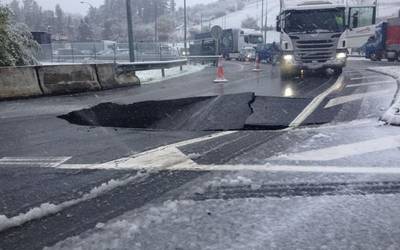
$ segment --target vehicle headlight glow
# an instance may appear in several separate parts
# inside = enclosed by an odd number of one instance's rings
[[[343,52],[339,52],[341,53],[337,53],[336,56],[337,59],[345,59],[347,56],[347,54]]]
[[[283,57],[284,61],[289,62],[293,61],[294,58],[293,55],[284,55]]]

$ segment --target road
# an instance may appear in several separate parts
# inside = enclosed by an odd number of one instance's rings
[[[398,88],[396,79],[367,69],[392,63],[351,60],[342,76],[307,75],[293,80],[281,81],[277,67],[262,64],[263,72],[252,72],[253,65],[236,62],[225,62],[227,84],[214,84],[215,68],[207,68],[200,72],[139,87],[75,95],[0,102],[0,242],[0,249],[39,249],[52,246],[56,249],[189,249],[274,249],[396,249],[400,247],[398,223],[400,175],[399,161],[400,129],[379,123],[379,118],[392,104]]]

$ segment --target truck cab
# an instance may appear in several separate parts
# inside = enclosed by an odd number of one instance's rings
[[[283,78],[292,77],[299,74],[302,70],[325,70],[329,68],[333,70],[337,74],[341,74],[342,70],[346,65],[347,59],[349,41],[347,41],[349,27],[348,22],[351,21],[353,26],[359,28],[359,24],[363,19],[359,16],[359,12],[352,12],[351,9],[343,5],[322,1],[312,1],[310,2],[305,2],[293,7],[283,8],[277,19],[277,29],[281,34],[281,39],[280,44],[282,52],[281,59],[281,74]],[[353,14],[353,18],[349,20],[349,14]]]

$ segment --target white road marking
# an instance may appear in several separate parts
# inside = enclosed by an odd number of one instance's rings
[[[274,160],[282,159],[296,161],[327,161],[339,159],[353,156],[362,155],[368,153],[377,152],[381,151],[395,148],[400,147],[400,136],[389,136],[387,137],[370,140],[363,141],[349,144],[345,144],[326,148],[313,150],[274,157]]]
[[[70,157],[2,157],[4,158],[0,158],[0,166],[3,165],[15,165],[13,166],[20,165],[18,166],[25,165],[29,166],[48,167],[57,167],[72,158]]]
[[[382,94],[386,94],[391,93],[394,91],[392,90],[381,90],[377,91],[364,93],[354,94],[346,96],[341,96],[330,100],[326,106],[324,107],[326,108],[330,108],[335,106],[344,104],[346,103],[355,101],[363,99],[367,97],[370,97]]]
[[[63,168],[81,168],[104,169],[141,169],[150,167],[153,168],[167,168],[171,166],[175,166],[186,165],[190,166],[195,164],[189,157],[181,152],[178,148],[187,145],[205,141],[237,133],[236,131],[229,131],[225,132],[216,133],[211,135],[188,140],[164,146],[127,157],[105,163],[101,164],[87,165],[88,164],[81,165],[69,164],[65,164],[58,167]]]
[[[364,75],[361,77],[356,77],[349,79],[352,81],[359,80],[368,79],[375,78],[379,78],[383,77],[375,74],[371,74],[369,75]]]
[[[350,84],[346,85],[346,88],[356,87],[365,86],[376,85],[390,83],[395,84],[395,81],[393,80],[390,80],[386,81],[382,81],[368,82],[356,84]]]
[[[176,166],[165,167],[141,166],[143,167],[136,166],[132,166],[127,169],[131,170],[158,171],[164,170],[175,171],[217,171],[243,171],[266,172],[296,172],[319,173],[338,173],[371,174],[400,174],[400,166],[387,167],[389,166],[381,167],[374,167],[354,166],[350,167],[338,166],[321,166],[299,165],[281,165],[277,164],[273,165],[269,164],[259,165],[246,165],[242,164],[238,165],[196,165],[198,164],[188,165],[181,164]],[[81,169],[89,166],[92,169],[96,169],[96,165],[68,165],[64,168],[71,169]]]
[[[198,165],[194,168],[192,167],[184,168],[180,168],[177,170],[198,171],[244,171],[267,172],[296,172],[319,173],[343,173],[366,174],[400,174],[400,167],[357,167],[355,166],[351,167],[329,166],[315,166],[293,165]]]
[[[344,78],[343,73],[337,80],[335,84],[333,85],[328,89],[313,99],[311,103],[293,120],[289,126],[290,127],[297,127],[301,125],[318,107],[323,101],[326,97],[335,91],[339,90],[343,85]]]

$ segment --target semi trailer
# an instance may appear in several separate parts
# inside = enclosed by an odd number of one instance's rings
[[[370,59],[374,61],[378,61],[386,58],[389,61],[393,61],[397,60],[400,61],[400,16],[396,18],[391,18],[377,25],[375,34],[369,38],[365,46],[365,56]]]
[[[224,58],[228,60],[233,59],[239,60],[241,55],[241,50],[251,47],[255,49],[258,45],[263,43],[263,37],[261,32],[253,30],[247,29],[222,29],[221,39],[217,40],[212,36],[211,32],[206,32],[195,34],[194,40],[190,45],[190,55],[210,55],[221,54]]]

